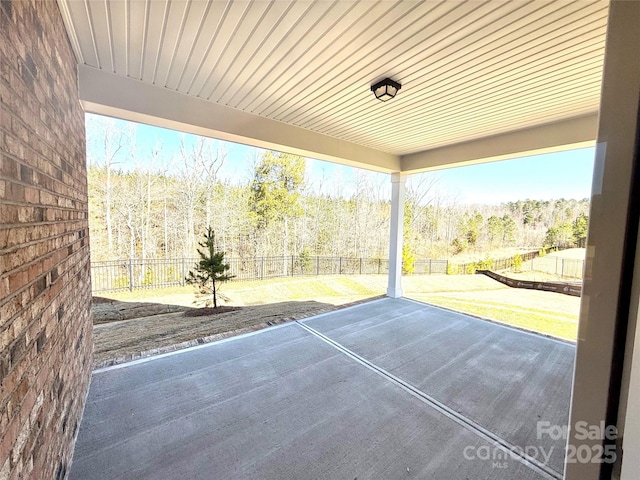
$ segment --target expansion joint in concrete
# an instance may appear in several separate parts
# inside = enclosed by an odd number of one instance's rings
[[[309,326],[302,321],[295,321],[300,327],[333,347],[352,359],[389,381],[395,384],[419,400],[433,408],[446,417],[460,425],[467,430],[504,451],[507,455],[550,480],[562,480],[562,475],[535,458],[526,454],[522,449],[483,427],[469,418],[450,408],[412,385],[373,363]]]

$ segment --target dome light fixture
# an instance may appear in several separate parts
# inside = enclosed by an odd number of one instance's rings
[[[401,84],[390,79],[390,78],[386,78],[371,86],[371,90],[374,94],[376,98],[384,102],[388,101],[395,97],[398,91],[401,87]]]

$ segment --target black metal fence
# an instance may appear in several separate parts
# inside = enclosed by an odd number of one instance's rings
[[[505,270],[513,267],[514,257],[504,258],[495,260],[494,270]],[[523,263],[531,260],[539,256],[539,252],[530,252],[528,253],[524,253],[520,254]]]
[[[245,259],[239,258],[231,258],[226,261],[230,266],[230,274],[235,276],[234,280],[257,280],[289,276],[377,274],[388,274],[388,259],[366,258],[312,256],[272,256]],[[186,276],[199,260],[195,258],[172,259],[118,260],[91,263],[92,292],[128,290],[184,285]],[[414,262],[414,274],[447,274],[448,260],[425,259]]]
[[[452,275],[463,274],[475,274],[477,270],[493,270],[497,271],[510,269],[514,264],[514,257],[480,260],[473,262],[457,263],[449,262],[447,273]],[[531,261],[539,255],[539,252],[534,252],[524,253],[520,254],[523,265],[527,262]]]
[[[289,276],[379,274],[388,274],[388,259],[315,256],[271,256],[250,258],[231,258],[227,260],[230,266],[230,274],[235,276],[234,280],[257,280]],[[118,260],[91,263],[92,288],[93,292],[128,290],[185,285],[185,277],[199,259],[193,258],[174,259]],[[481,269],[498,271],[510,269],[513,265],[513,257],[466,263],[453,263],[446,260],[432,259],[416,260],[413,265],[413,275],[454,274],[472,274]],[[538,252],[522,253],[522,270],[546,271],[567,278],[582,278],[583,261],[553,257],[539,257]]]
[[[584,260],[580,259],[565,258],[556,256],[545,256],[543,257],[537,257],[524,265],[523,269],[540,272],[543,272],[569,279],[583,279]]]

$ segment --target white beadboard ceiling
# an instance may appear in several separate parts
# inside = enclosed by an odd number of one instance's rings
[[[58,0],[79,63],[113,74],[127,77],[384,152],[404,155],[598,112],[608,6],[606,1],[389,1],[306,1]],[[396,98],[384,104],[373,97],[369,85],[387,76],[403,84]]]

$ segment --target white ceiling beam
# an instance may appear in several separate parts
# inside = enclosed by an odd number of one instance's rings
[[[127,120],[248,145],[261,148],[282,151],[303,156],[385,173],[400,171],[400,160],[398,156],[369,148],[274,120],[257,116],[198,98],[83,65],[78,65],[78,74],[80,99],[85,111]]]
[[[401,163],[402,171],[408,173],[416,173],[433,170],[504,160],[594,146],[597,129],[598,113],[594,113],[525,129],[482,138],[401,156]]]
[[[556,122],[400,156],[390,154],[273,120],[261,117],[153,85],[79,64],[78,70],[80,98],[85,111],[152,125],[254,146],[260,148],[282,151],[345,165],[386,173],[398,172],[413,173],[503,160],[586,147],[594,145],[597,125],[597,113],[590,114]]]

